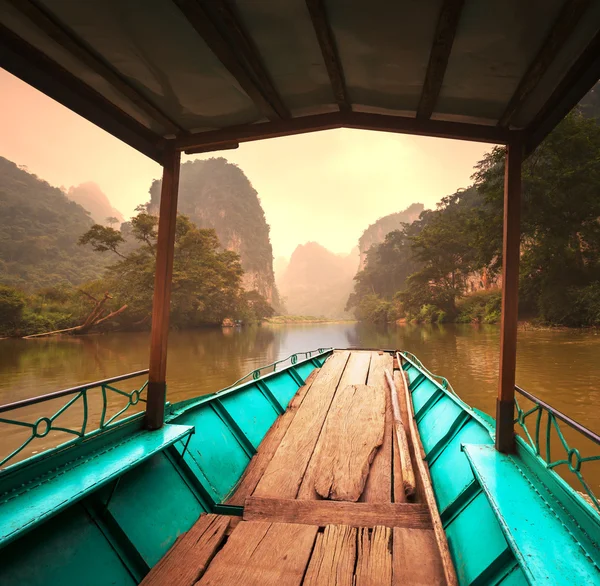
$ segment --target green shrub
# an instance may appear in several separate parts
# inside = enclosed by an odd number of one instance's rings
[[[0,336],[8,336],[15,335],[22,326],[23,318],[23,314],[26,304],[27,299],[24,293],[14,288],[0,285]]]
[[[459,323],[495,323],[500,320],[501,310],[501,292],[498,290],[482,290],[471,294],[457,301],[457,314],[456,321]]]

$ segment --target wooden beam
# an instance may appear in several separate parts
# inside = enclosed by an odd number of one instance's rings
[[[523,147],[521,141],[508,144],[505,165],[504,194],[503,268],[500,362],[500,372],[497,403],[496,430],[496,447],[500,452],[509,453],[514,452],[514,406],[517,339],[520,244],[521,171],[523,152]]]
[[[328,20],[323,0],[306,0],[307,6],[317,38],[330,80],[335,100],[341,112],[347,112],[351,111],[351,104],[348,95],[343,70],[333,32]]]
[[[464,0],[445,0],[441,8],[432,46],[424,83],[417,111],[417,118],[424,119],[430,118],[437,103],[443,82],[464,2]]]
[[[498,123],[502,127],[509,127],[513,118],[527,99],[535,89],[571,35],[590,4],[590,0],[567,0],[564,4],[553,24],[538,53],[524,75]]]
[[[207,152],[214,152],[215,149],[211,148],[197,147],[199,148],[194,148],[186,149],[184,152],[189,155],[192,154],[199,154]],[[239,148],[239,143],[232,143],[228,144],[224,144],[219,147],[218,151],[229,150],[234,150]]]
[[[138,90],[122,75],[105,62],[103,58],[56,18],[53,14],[33,0],[8,0],[12,6],[28,18],[44,33],[57,44],[100,76],[116,90],[132,102],[138,108],[145,113],[165,130],[165,134],[176,134],[183,132],[182,128],[171,119]]]
[[[527,131],[527,139],[525,151],[526,155],[530,154],[565,116],[571,111],[597,82],[600,77],[600,32],[598,32],[557,87],[544,106],[529,125]]]
[[[147,156],[158,162],[162,162],[163,139],[109,101],[95,90],[7,28],[0,24],[0,66],[30,85],[78,114]]]
[[[244,125],[197,133],[176,140],[177,149],[184,151],[197,148],[203,148],[207,151],[220,149],[223,144],[240,143],[345,127],[366,130],[371,130],[481,142],[495,144],[506,144],[513,133],[505,129],[492,126],[430,120],[421,120],[413,118],[376,114],[353,112],[347,113],[336,112],[330,113],[299,117],[281,121]]]
[[[223,0],[172,0],[223,65],[235,79],[265,117],[271,120],[285,119],[290,117],[289,112],[278,93],[250,37],[245,31],[230,5]]]
[[[246,499],[243,517],[245,521],[265,521],[279,523],[293,523],[323,526],[333,524],[340,524],[357,527],[372,527],[379,526],[394,527],[431,528],[431,519],[427,506],[422,504],[402,503],[371,503],[317,500],[282,499],[252,496]]]
[[[422,485],[425,500],[431,516],[431,521],[443,569],[446,586],[459,586],[447,539],[441,519],[432,485],[428,466],[425,460],[425,455],[416,421],[414,417],[414,408],[405,372],[401,367],[399,371],[408,412],[409,434],[412,440],[416,470]],[[397,354],[398,363],[402,366],[402,355]]]
[[[180,161],[180,152],[170,143],[165,154],[161,192],[157,244],[155,279],[152,316],[150,351],[149,378],[145,424],[147,429],[153,430],[161,427],[164,422],[164,409],[166,397],[166,378],[167,344],[169,325],[171,286],[173,267]]]

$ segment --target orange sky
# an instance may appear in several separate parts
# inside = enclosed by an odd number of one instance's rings
[[[336,252],[348,252],[355,246],[362,231],[381,216],[401,210],[414,202],[421,202],[431,208],[442,197],[470,184],[473,165],[492,147],[483,144],[343,129],[243,144],[237,150],[205,155],[184,156],[184,160],[221,155],[240,166],[258,191],[269,224],[275,256],[289,256],[298,244],[313,240]],[[148,201],[148,190],[152,179],[160,176],[161,170],[159,165],[6,72],[0,68],[0,155],[21,165],[53,185],[69,187],[87,181],[95,181],[127,219],[137,205]]]

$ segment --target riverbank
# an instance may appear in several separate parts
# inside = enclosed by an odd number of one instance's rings
[[[338,319],[322,317],[306,316],[282,315],[264,319],[262,323],[271,324],[324,324],[347,323],[355,323],[358,321],[354,319]]]

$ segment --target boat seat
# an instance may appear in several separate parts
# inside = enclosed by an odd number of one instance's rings
[[[547,501],[552,498],[547,492],[547,498],[532,484],[525,472],[518,467],[513,457],[499,452],[491,445],[463,445],[462,448],[470,464],[474,474],[497,517],[505,537],[530,584],[549,584],[550,578],[555,583],[576,585],[589,583],[589,577],[598,572],[598,568],[581,543],[569,530]],[[548,573],[548,567],[552,567],[554,572]],[[560,575],[561,581],[555,582]]]
[[[139,430],[115,443],[104,445],[103,448],[55,469],[10,492],[0,495],[0,545],[4,545],[22,533],[41,523],[77,501],[178,441],[193,433],[195,427],[182,425],[166,424],[160,429],[153,431]]]

